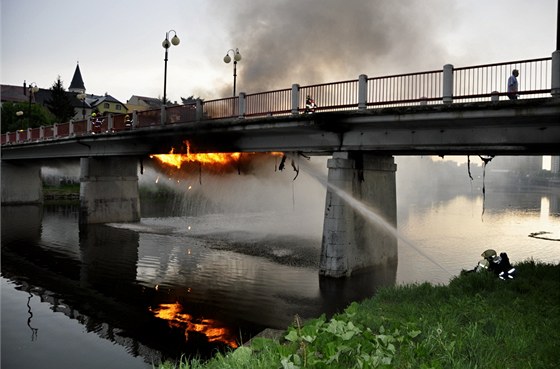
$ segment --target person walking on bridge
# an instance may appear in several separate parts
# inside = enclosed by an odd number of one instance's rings
[[[508,80],[507,91],[507,96],[508,96],[510,100],[516,100],[518,97],[517,93],[518,91],[518,82],[517,78],[519,75],[519,71],[516,69],[514,69],[511,76],[510,76]]]

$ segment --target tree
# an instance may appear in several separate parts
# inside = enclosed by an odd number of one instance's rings
[[[29,104],[26,102],[17,103],[7,102],[2,104],[1,111],[1,133],[14,132],[18,130],[43,126],[52,125],[55,120],[54,116],[46,109],[37,104],[32,104],[29,110]],[[17,115],[18,110],[19,111],[23,112],[23,115]],[[31,120],[28,116],[31,111]]]
[[[56,81],[51,88],[52,93],[50,99],[45,102],[46,105],[56,118],[57,122],[61,123],[68,122],[75,114],[70,97],[64,88],[60,77],[59,75]]]

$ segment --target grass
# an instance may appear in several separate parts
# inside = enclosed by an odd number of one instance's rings
[[[287,329],[281,341],[262,338],[253,339],[250,346],[244,346],[227,353],[219,353],[206,363],[195,359],[161,364],[160,369],[191,369],[278,368],[285,369],[308,368],[414,368],[426,369],[543,368],[556,368],[560,366],[560,266],[526,261],[515,266],[519,274],[514,280],[502,281],[488,273],[466,273],[455,278],[446,286],[423,284],[409,285],[383,289],[374,297],[359,303],[353,303],[343,312],[328,320],[323,316],[302,324],[297,316],[293,325]]]

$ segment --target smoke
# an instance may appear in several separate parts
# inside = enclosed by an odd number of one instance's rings
[[[361,73],[372,77],[393,73],[403,73],[421,71],[425,68],[439,68],[447,62],[444,50],[438,47],[437,37],[440,29],[450,27],[453,2],[441,0],[419,1],[353,0],[348,1],[332,0],[278,0],[266,3],[250,0],[242,0],[223,4],[226,9],[223,23],[229,26],[233,46],[239,48],[243,58],[238,65],[238,90],[250,93],[290,87],[293,82],[303,85],[358,78]]]

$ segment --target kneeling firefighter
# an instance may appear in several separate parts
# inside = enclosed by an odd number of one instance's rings
[[[487,270],[491,271],[502,280],[513,279],[515,274],[515,268],[511,265],[507,255],[504,251],[498,256],[495,250],[489,248],[480,255],[484,258],[477,263],[479,264],[475,267],[475,271]]]

